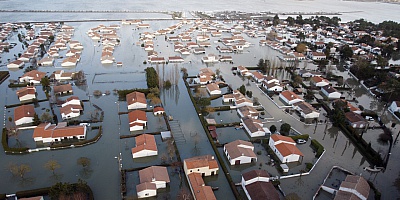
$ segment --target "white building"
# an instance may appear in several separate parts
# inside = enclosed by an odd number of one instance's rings
[[[14,121],[16,126],[22,125],[25,124],[29,124],[33,122],[34,117],[35,113],[34,106],[30,105],[23,105],[16,107],[14,110]]]
[[[284,136],[277,134],[272,134],[269,141],[269,146],[272,150],[275,153],[282,163],[297,162],[301,162],[303,155],[301,151],[296,147],[296,143],[295,142],[292,138]]]
[[[85,125],[73,126],[67,126],[67,122],[61,122],[57,125],[49,123],[43,123],[39,125],[34,129],[33,138],[35,142],[44,142],[42,143],[58,142],[62,140],[69,139],[85,139],[86,135],[86,131],[87,129]]]
[[[133,92],[126,95],[126,99],[128,106],[128,110],[135,109],[146,109],[147,107],[147,103],[146,98],[144,94],[145,93],[137,92]]]
[[[390,105],[388,109],[393,112],[400,112],[400,101],[393,101]]]
[[[249,163],[257,162],[257,157],[255,153],[252,151],[254,151],[254,147],[252,143],[250,142],[245,141],[241,140],[236,140],[234,141],[224,145],[224,152],[228,159],[231,165],[237,165]]]
[[[341,97],[341,93],[339,93],[336,89],[329,85],[327,85],[323,87],[322,86],[321,91],[327,98],[332,99],[339,99]]]
[[[157,146],[155,139],[153,135],[145,134],[143,134],[136,137],[135,136],[136,147],[135,147],[131,149],[133,159],[138,158],[145,157],[154,156],[158,155],[158,151]]]
[[[303,99],[293,92],[291,91],[285,90],[287,91],[284,91],[279,94],[279,98],[287,105],[293,105],[295,103],[299,102],[304,101]]]
[[[139,110],[134,110],[128,113],[129,122],[130,130],[130,131],[134,131],[143,130],[147,125],[147,116],[145,111]]]
[[[252,200],[264,199],[267,200],[280,200],[279,195],[275,188],[270,180],[270,177],[268,173],[264,170],[253,170],[242,174],[242,176],[241,185],[247,197],[247,199]]]
[[[259,120],[247,117],[245,117],[241,119],[241,120],[245,129],[250,136],[251,137],[259,137],[264,136],[267,134],[271,134],[271,133],[268,128],[264,128],[262,122]]]
[[[217,162],[214,158],[214,156],[208,155],[203,155],[205,156],[200,156],[189,158],[184,160],[184,170],[186,175],[188,175],[192,173],[197,173],[202,175],[203,176],[210,176],[218,174],[219,167]]]

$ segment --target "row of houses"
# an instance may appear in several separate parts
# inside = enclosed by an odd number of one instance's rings
[[[87,33],[87,34],[92,40],[96,42],[101,41],[102,46],[102,53],[100,59],[101,63],[104,64],[111,64],[115,62],[115,57],[113,56],[114,48],[120,44],[120,39],[118,35],[117,34],[117,30],[119,30],[121,26],[117,25],[113,25],[107,26],[101,24],[94,28],[91,28]]]

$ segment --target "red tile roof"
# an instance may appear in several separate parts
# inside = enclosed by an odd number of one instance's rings
[[[133,92],[126,95],[127,104],[130,105],[137,102],[145,104],[148,102],[146,102],[146,98],[144,94],[145,93],[137,92]]]
[[[199,156],[186,159],[183,161],[186,163],[187,169],[192,169],[204,167],[209,167],[209,169],[218,169],[218,164],[214,157],[210,155],[206,155],[202,156]]]
[[[34,107],[35,106],[29,105],[23,105],[16,107],[14,111],[14,121],[16,121],[23,118],[24,117],[34,117],[35,112]]]

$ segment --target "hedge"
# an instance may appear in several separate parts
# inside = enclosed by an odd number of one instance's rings
[[[216,110],[214,111],[227,111],[231,110],[230,106],[220,106],[218,107],[212,107]]]
[[[303,139],[307,141],[308,141],[309,137],[309,135],[308,134],[304,134],[305,135],[288,136],[290,137],[295,141],[299,139]]]
[[[309,172],[313,166],[313,164],[311,163],[305,163],[306,165],[306,171]]]
[[[19,198],[25,198],[37,196],[43,196],[48,194],[50,189],[50,187],[45,187],[47,188],[42,188],[29,190],[21,191],[16,192],[16,196]]]
[[[25,87],[29,85],[28,83],[23,83],[17,84],[11,83],[7,86],[10,88],[12,88]]]
[[[324,148],[316,139],[312,139],[311,141],[311,145],[316,149],[316,153],[315,157],[318,158],[321,156],[324,150]]]
[[[102,128],[103,127],[99,126],[99,130],[97,135],[93,138],[88,140],[79,141],[71,144],[54,144],[49,147],[54,148],[68,147],[72,145],[79,146],[91,143],[96,141],[101,137],[102,133]],[[94,128],[96,127],[92,127],[92,129]]]
[[[146,96],[149,92],[150,94],[150,89],[144,89],[136,88],[132,88],[134,89],[120,90],[116,91],[118,92],[119,99],[125,99],[127,94],[128,94],[132,92],[141,92],[145,94]]]
[[[374,198],[376,199],[374,200],[380,200],[381,198],[381,194],[377,189],[373,183],[371,181],[367,180],[368,183],[370,187],[374,192],[375,194]]]
[[[28,149],[29,148],[24,147],[20,148],[12,148],[8,146],[8,140],[7,129],[5,128],[3,128],[2,135],[2,144],[3,148],[6,153],[27,153]]]

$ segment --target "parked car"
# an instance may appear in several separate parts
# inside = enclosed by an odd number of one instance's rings
[[[303,144],[307,142],[306,140],[302,139],[297,139],[296,142],[298,144]]]

